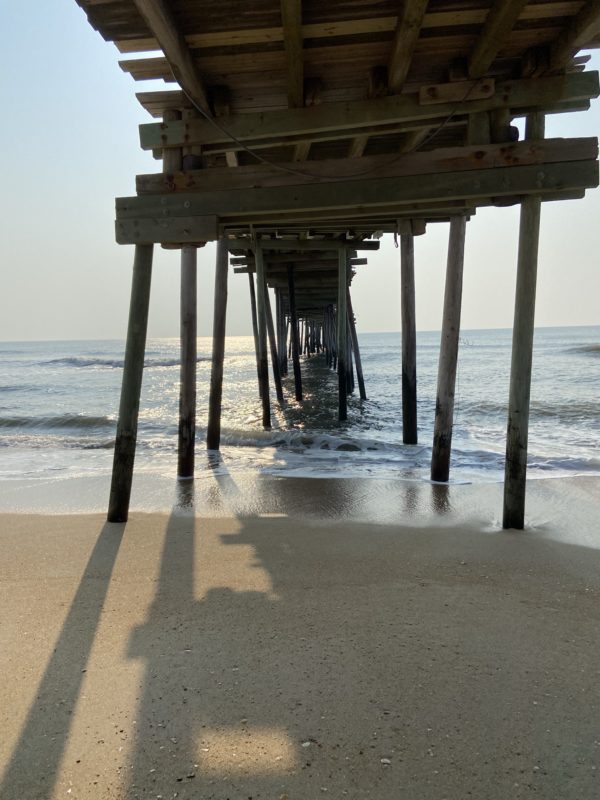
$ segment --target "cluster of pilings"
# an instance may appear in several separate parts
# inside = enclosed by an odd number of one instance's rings
[[[324,279],[321,270],[318,275],[318,290],[304,280],[298,287],[297,261],[299,257],[298,252],[277,252],[276,264],[285,270],[285,279],[281,280],[278,272],[268,281],[265,267],[269,259],[266,254],[275,243],[267,239],[253,242],[252,256],[232,257],[236,272],[247,272],[250,291],[250,301],[256,357],[259,395],[262,405],[262,421],[265,429],[271,428],[271,412],[269,386],[268,355],[269,350],[274,385],[278,402],[284,404],[282,377],[288,376],[288,366],[290,359],[293,366],[295,400],[300,403],[303,399],[302,378],[300,356],[309,357],[323,353],[328,366],[339,372],[339,420],[347,419],[347,396],[355,389],[354,363],[361,399],[366,399],[366,395],[354,315],[352,311],[349,281],[351,274],[349,267],[360,261],[353,257],[354,253],[337,240],[315,242],[315,249],[339,251],[338,270],[334,280]],[[344,357],[340,356],[338,320],[341,313],[344,324]],[[269,295],[269,284],[273,288],[275,297],[275,316],[274,320]],[[219,440],[217,435],[209,437],[209,448],[218,450]],[[327,302],[333,288],[337,296],[335,302]],[[338,279],[345,291],[337,292]],[[220,359],[221,345],[214,351]],[[300,308],[298,304],[298,289],[300,289]],[[316,270],[312,267],[312,277],[313,281]],[[314,293],[306,294],[309,286]],[[215,335],[224,335],[219,330]]]

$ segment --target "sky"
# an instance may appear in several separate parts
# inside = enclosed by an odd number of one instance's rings
[[[0,197],[0,341],[68,339],[122,339],[126,332],[134,248],[114,243],[114,197],[135,194],[135,174],[160,171],[160,164],[139,148],[138,125],[151,120],[135,99],[135,91],[164,87],[161,82],[137,84],[118,68],[119,52],[92,29],[75,0],[0,0],[0,29],[3,33],[0,96],[5,122],[0,131],[0,144],[5,185]],[[538,326],[600,324],[600,190],[589,191],[584,200],[542,205],[536,320]],[[519,218],[518,207],[479,210],[467,226],[462,319],[462,330],[512,326]],[[391,237],[383,237],[380,252],[369,254],[369,265],[359,268],[351,289],[359,332],[392,331],[400,329],[399,253]],[[435,224],[415,240],[417,329],[440,330],[448,232],[448,224]],[[179,253],[156,247],[149,324],[149,337],[175,337],[179,329]],[[200,335],[211,335],[215,247],[209,244],[198,252],[198,330]],[[600,131],[600,105],[597,99],[589,112],[547,117],[546,136],[597,136]],[[232,336],[251,333],[247,277],[230,274],[227,333]],[[600,54],[595,53],[588,68],[600,69]]]

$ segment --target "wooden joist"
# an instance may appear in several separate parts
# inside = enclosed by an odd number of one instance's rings
[[[302,5],[301,0],[281,0],[281,8],[282,24],[286,61],[288,105],[293,108],[304,106],[304,76],[302,46]]]
[[[200,31],[184,37],[190,49],[209,49],[223,47],[247,47],[253,45],[274,45],[283,42],[284,32],[281,25],[268,26],[254,26],[242,28],[231,27],[223,30]],[[304,39],[323,39],[344,37],[388,34],[397,28],[398,16],[378,16],[370,15],[362,18],[338,19],[302,24],[302,34]],[[438,28],[448,29],[453,27],[481,25],[485,22],[488,12],[485,7],[469,7],[464,2],[455,9],[448,10],[433,8],[426,12],[421,29],[433,32]],[[520,19],[527,22],[565,18],[574,14],[581,8],[581,0],[565,0],[561,2],[542,2],[530,3],[524,7]],[[114,42],[120,53],[148,52],[161,49],[155,37],[133,36],[126,38],[116,35]]]
[[[210,113],[210,108],[201,77],[196,67],[184,38],[178,30],[168,6],[164,0],[134,0],[136,8],[155,37],[165,55],[173,72],[174,77],[192,100],[206,113]]]
[[[151,123],[140,126],[140,142],[143,149],[149,149],[220,143],[233,150],[238,147],[228,134],[251,145],[261,141],[281,144],[287,137],[302,136],[316,139],[322,132],[334,132],[341,138],[357,134],[364,130],[396,123],[415,121],[425,122],[459,112],[456,102],[421,105],[418,93],[403,94],[351,103],[326,103],[310,108],[301,108],[232,115],[221,120],[227,135],[207,120],[200,119],[163,124]],[[464,101],[463,114],[507,108],[516,113],[596,97],[599,92],[597,72],[585,72],[561,76],[498,82],[492,97]]]
[[[388,67],[388,86],[390,92],[396,93],[401,90],[406,80],[425,15],[428,0],[404,0],[400,5],[396,28],[392,44]]]
[[[496,0],[488,13],[485,24],[468,61],[468,74],[470,78],[479,78],[485,75],[503,46],[528,0]]]

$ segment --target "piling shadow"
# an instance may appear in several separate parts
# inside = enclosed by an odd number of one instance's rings
[[[39,686],[16,747],[0,784],[0,797],[4,800],[44,800],[52,795],[63,756],[69,737],[74,710],[79,697],[84,676],[123,535],[125,525],[104,523],[84,571],[74,598]]]
[[[142,661],[145,668],[126,798],[161,797],[208,800],[331,796],[370,797],[471,795],[504,798],[532,764],[543,763],[545,772],[534,773],[529,783],[550,799],[590,796],[593,774],[576,766],[591,756],[596,713],[589,706],[586,694],[557,698],[541,711],[531,699],[551,690],[555,676],[548,677],[548,664],[557,662],[557,676],[572,662],[574,645],[580,663],[593,664],[597,647],[590,646],[591,620],[576,646],[571,642],[558,657],[546,611],[553,598],[553,578],[544,597],[528,596],[527,566],[511,591],[495,595],[483,586],[476,594],[472,587],[486,580],[446,543],[448,556],[413,555],[414,532],[380,528],[358,534],[344,525],[294,528],[293,520],[237,518],[234,532],[221,534],[221,543],[241,551],[250,589],[239,578],[239,566],[222,568],[229,555],[221,548],[204,550],[203,520],[172,515],[167,528],[156,594],[147,621],[132,634],[128,656]],[[570,742],[562,761],[547,762],[562,741]],[[202,574],[216,571],[223,577],[204,583]],[[571,670],[570,679],[579,682],[579,668]],[[547,669],[540,683],[539,663]],[[252,583],[252,570],[263,576]],[[581,678],[589,690],[594,681]]]

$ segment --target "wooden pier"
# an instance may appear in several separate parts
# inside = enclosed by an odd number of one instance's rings
[[[417,386],[414,236],[425,235],[428,225],[450,221],[450,230],[431,471],[433,481],[449,480],[455,379],[459,342],[463,261],[469,221],[479,207],[521,205],[521,219],[507,439],[504,527],[524,527],[528,418],[540,215],[544,201],[578,199],[598,184],[598,139],[544,139],[544,118],[551,114],[586,110],[599,92],[598,73],[584,71],[588,59],[577,52],[600,45],[600,4],[594,0],[530,2],[523,0],[405,0],[354,0],[350,3],[314,3],[307,0],[202,0],[77,0],[93,26],[125,56],[119,66],[137,81],[162,79],[174,88],[136,94],[139,101],[155,120],[140,126],[140,145],[163,163],[155,174],[136,176],[137,195],[116,200],[116,239],[135,248],[131,306],[108,520],[127,520],[134,461],[153,245],[181,250],[181,336],[182,354],[179,441],[179,477],[193,478],[195,433],[196,257],[205,242],[218,241],[208,448],[219,448],[228,266],[249,279],[263,426],[271,427],[271,373],[277,402],[283,404],[282,378],[293,364],[295,402],[302,402],[302,357],[322,352],[327,364],[338,372],[340,422],[348,416],[347,400],[356,379],[361,399],[367,398],[352,306],[352,279],[357,269],[368,269],[368,256],[391,234],[400,239],[402,350],[402,409],[398,427],[406,445],[417,442]],[[526,138],[519,142],[517,118],[527,119]],[[276,295],[274,314],[268,291]]]

